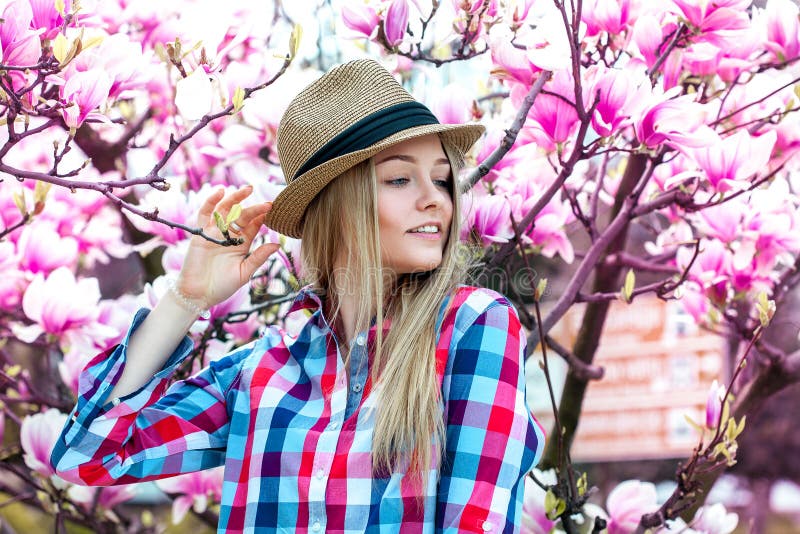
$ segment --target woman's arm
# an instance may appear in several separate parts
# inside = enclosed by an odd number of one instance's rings
[[[198,309],[214,305],[230,297],[280,245],[266,243],[250,252],[250,248],[272,204],[267,203],[243,208],[237,219],[238,231],[231,234],[240,241],[230,246],[220,246],[198,236],[193,236],[176,287],[168,292],[152,312],[140,311],[122,344],[94,358],[80,376],[78,401],[51,455],[51,463],[62,478],[87,484],[105,485],[157,478],[219,465],[224,457],[228,430],[227,397],[230,385],[237,375],[238,362],[250,352],[247,347],[211,365],[194,377],[177,383],[164,395],[169,376],[192,349],[192,342],[184,335],[197,317]],[[227,194],[220,188],[206,199],[198,213],[198,224],[206,234],[221,239],[223,235],[214,222],[214,211],[225,219],[233,206],[248,197],[252,190],[249,186]]]
[[[142,324],[148,312],[142,309],[137,315],[129,333],[120,345],[96,357],[86,366],[79,380],[79,399],[52,451],[51,464],[61,477],[72,482],[90,485],[113,485],[155,479],[217,466],[224,462],[230,423],[228,409],[232,387],[239,375],[240,364],[251,352],[252,346],[243,347],[216,361],[194,376],[175,383],[165,392],[173,371],[191,352],[194,344],[185,336],[163,366],[142,386],[127,396],[108,401],[126,366],[131,336]]]
[[[526,404],[524,366],[525,336],[514,308],[501,295],[481,289],[457,311],[461,316],[455,323],[468,324],[459,340],[454,334],[455,353],[451,355],[443,385],[445,408],[446,440],[437,500],[437,532],[519,532],[524,486],[524,477],[540,458],[544,442],[543,432],[533,418]],[[478,310],[472,308],[482,300],[490,302]],[[474,320],[464,322],[463,314],[473,315]]]
[[[172,291],[168,291],[133,333],[127,346],[126,365],[114,388],[108,395],[108,399],[115,399],[129,394],[139,388],[148,381],[163,367],[169,356],[175,351],[193,323],[197,320],[198,314],[183,306]]]

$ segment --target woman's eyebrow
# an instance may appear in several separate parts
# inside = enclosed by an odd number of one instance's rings
[[[418,163],[418,160],[414,156],[403,154],[397,154],[395,155],[391,155],[375,163],[376,166],[391,160],[398,160],[413,163]],[[436,165],[449,165],[449,160],[445,158],[439,158],[433,163]]]

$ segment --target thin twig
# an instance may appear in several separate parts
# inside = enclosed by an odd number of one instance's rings
[[[469,190],[483,177],[487,175],[490,171],[510,150],[527,118],[528,113],[540,91],[552,74],[550,71],[542,71],[539,77],[533,85],[523,100],[514,120],[496,149],[483,161],[461,182],[460,187],[462,193]]]

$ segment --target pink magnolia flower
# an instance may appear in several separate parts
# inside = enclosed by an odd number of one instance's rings
[[[18,268],[18,260],[15,243],[8,241],[0,241],[0,309],[7,310],[12,310],[17,309],[21,301],[23,294],[28,283],[24,273]]]
[[[525,481],[520,534],[548,534],[552,529],[555,523],[547,518],[544,506],[545,497],[546,493],[527,475]],[[555,477],[555,473],[551,470],[542,473],[534,470],[538,479],[546,484],[553,484],[556,482]]]
[[[111,258],[125,258],[133,251],[133,247],[123,241],[123,234],[122,219],[120,213],[107,204],[90,217],[72,221],[78,223],[73,226],[82,264],[90,268],[97,263],[108,263]]]
[[[721,48],[710,42],[702,41],[704,42],[695,43],[684,49],[681,55],[681,62],[685,70],[691,73],[702,77],[716,74],[723,52]]]
[[[694,530],[700,534],[731,534],[737,527],[739,518],[737,514],[732,512],[728,513],[725,507],[722,503],[715,503],[715,504],[703,506],[696,513],[691,525]]]
[[[722,408],[722,401],[726,392],[726,389],[724,385],[720,385],[716,379],[715,379],[709,389],[706,406],[705,417],[705,426],[710,430],[715,430],[718,424]]]
[[[645,62],[649,68],[653,66],[657,60],[660,54],[660,48],[663,41],[664,31],[660,22],[654,15],[648,14],[644,14],[638,18],[632,32],[632,39]]]
[[[698,148],[690,148],[686,151],[697,163],[714,189],[719,192],[723,192],[748,186],[750,178],[766,168],[778,135],[773,131],[758,137],[752,137],[746,130],[741,130],[728,137],[715,140],[711,145]]]
[[[182,116],[189,120],[198,120],[211,111],[212,106],[214,99],[214,93],[211,79],[203,66],[199,66],[193,73],[177,82],[175,92],[175,105]]]
[[[531,86],[536,75],[542,70],[532,62],[525,51],[514,46],[511,40],[513,36],[510,31],[498,25],[490,29],[488,41],[493,65],[492,74],[500,79],[514,81],[522,84],[523,88]]]
[[[151,55],[143,52],[141,43],[132,41],[124,32],[105,37],[100,44],[82,52],[68,65],[66,78],[73,72],[100,69],[106,72],[113,81],[109,90],[109,97],[113,99],[124,96],[127,91],[145,88],[153,73],[151,69]]]
[[[384,31],[387,41],[390,46],[396,46],[402,41],[405,34],[408,23],[409,15],[409,11],[408,0],[392,0],[386,13],[384,21]]]
[[[510,218],[511,206],[508,199],[499,195],[476,195],[464,203],[464,208],[466,212],[465,218],[468,223],[464,225],[462,239],[466,239],[471,230],[476,233],[484,245],[489,245],[493,243],[505,243],[514,236]]]
[[[641,143],[650,148],[654,148],[662,144],[666,144],[677,149],[684,149],[688,147],[701,147],[711,145],[717,138],[716,134],[705,124],[706,116],[706,110],[702,105],[693,101],[692,94],[669,99],[673,92],[669,91],[663,95],[655,96],[633,118],[633,126],[637,138]]]
[[[352,30],[360,33],[369,38],[374,38],[379,22],[379,18],[374,8],[361,2],[347,2],[342,5],[342,19],[345,25]]]
[[[589,0],[583,4],[582,15],[582,21],[586,23],[587,28],[586,33],[587,36],[593,36],[603,31],[613,35],[621,33],[625,30],[629,22],[630,11],[630,0]]]
[[[157,486],[166,493],[179,495],[173,499],[172,516],[172,522],[176,524],[181,522],[190,508],[199,514],[206,510],[210,500],[214,502],[220,502],[223,478],[223,471],[222,467],[213,469],[190,473],[162,480],[156,481]]]
[[[452,5],[456,10],[460,10],[470,14],[476,14],[482,7],[485,0],[451,0]],[[495,16],[497,12],[497,0],[490,0],[489,4],[486,11],[489,16]]]
[[[743,228],[743,222],[749,208],[745,203],[732,200],[702,210],[698,212],[698,227],[706,236],[720,241],[725,244],[729,244],[735,242],[742,236]]]
[[[760,265],[767,265],[766,270],[772,270],[779,257],[783,255],[785,259],[784,263],[788,264],[793,261],[792,257],[800,250],[800,214],[796,208],[796,204],[787,182],[780,180],[776,180],[767,188],[753,191],[746,206],[742,236],[747,238],[754,243],[752,248],[757,252],[756,259]]]
[[[150,212],[157,208],[160,216],[171,221],[189,225],[196,225],[195,218],[201,202],[212,190],[207,187],[198,192],[190,191],[186,193],[181,191],[179,187],[173,187],[165,192],[151,190],[140,201],[140,208]],[[134,226],[141,231],[155,236],[148,249],[165,244],[172,245],[190,237],[184,230],[173,228],[167,226],[126,212],[126,215]]]
[[[103,345],[99,349],[104,350],[113,346],[121,342],[129,327],[133,316],[139,307],[138,298],[130,294],[125,294],[114,300],[102,300],[99,304],[99,311],[97,319],[97,323],[109,327],[111,335],[105,340]]]
[[[36,222],[26,226],[20,235],[17,245],[18,253],[20,257],[19,267],[33,274],[41,273],[46,274],[59,267],[74,267],[78,256],[78,244],[76,240],[69,236],[62,237],[50,224]]]
[[[63,118],[67,126],[71,128],[77,128],[88,118],[103,120],[104,116],[98,113],[92,113],[108,99],[113,79],[103,70],[95,69],[88,71],[73,73],[60,88],[60,98],[67,106],[62,111]]]
[[[497,178],[505,172],[513,172],[516,164],[526,156],[532,159],[536,156],[532,153],[538,148],[532,143],[524,144],[524,140],[518,136],[510,150],[506,154],[489,172],[482,180],[488,183],[494,182]],[[506,133],[501,124],[487,127],[487,132],[483,139],[477,143],[481,143],[476,157],[477,161],[483,161],[491,155],[499,146]]]
[[[697,282],[715,302],[724,304],[728,298],[728,277],[731,271],[731,253],[721,241],[714,239],[707,239],[702,242],[702,247],[690,271],[691,279]],[[686,269],[694,252],[688,247],[682,247],[677,251],[676,262],[680,269]]]
[[[97,315],[97,305],[100,298],[100,293],[97,278],[83,278],[77,281],[71,271],[65,267],[58,267],[46,279],[42,273],[37,274],[25,292],[22,303],[23,312],[34,324],[27,326],[14,325],[13,330],[16,336],[24,342],[31,343],[43,333],[59,337],[66,347],[72,342],[80,342],[86,338],[105,337],[109,330],[95,323]]]
[[[473,117],[473,112],[474,99],[470,93],[466,90],[462,84],[449,84],[436,93],[431,103],[431,110],[441,123],[446,124],[463,124],[471,121]]]
[[[694,282],[685,282],[683,285],[683,294],[680,300],[682,308],[691,316],[697,324],[706,324],[710,308],[708,300],[705,295],[703,290],[700,285]]]
[[[249,284],[241,287],[230,297],[226,300],[213,307],[209,310],[211,320],[221,317],[233,312],[242,311],[251,307],[249,291]],[[246,320],[239,322],[226,323],[224,327],[227,332],[233,336],[234,342],[243,343],[251,340],[255,331],[258,329],[260,322],[257,314],[251,314]]]
[[[589,69],[587,76],[591,81],[584,95],[584,102],[591,105],[599,91],[599,99],[592,118],[592,126],[597,133],[602,136],[612,135],[629,122],[631,111],[649,96],[649,81],[644,77],[627,70],[609,69],[598,65]]]
[[[539,93],[528,115],[532,122],[526,125],[526,129],[531,129],[541,139],[546,150],[554,150],[557,145],[564,143],[572,137],[578,126],[579,120],[574,103],[575,99],[574,86],[571,74],[566,70],[562,70],[555,73],[552,79],[545,86],[550,92],[560,96]]]
[[[79,391],[79,378],[84,368],[94,355],[94,352],[75,350],[66,351],[62,360],[58,364],[58,369],[59,375],[62,381],[77,398]]]
[[[565,226],[575,218],[568,204],[559,198],[554,198],[537,214],[533,226],[527,233],[523,234],[523,242],[537,248],[539,253],[552,259],[557,253],[567,263],[571,263],[574,259],[574,250],[571,242],[566,235]],[[522,220],[541,196],[542,190],[540,186],[530,181],[517,180],[513,182],[514,187],[509,196],[514,218],[517,222]],[[498,189],[502,188],[504,184],[500,183]]]
[[[104,487],[95,487],[79,485],[74,485],[70,487],[67,493],[71,501],[80,504],[89,511],[96,503],[105,510],[111,510],[118,505],[128,501],[137,495],[137,484],[128,484],[126,485]]]
[[[53,39],[60,30],[64,22],[64,18],[56,8],[55,2],[48,0],[28,0],[32,9],[32,27],[44,32],[44,38],[49,39]],[[80,10],[74,13],[73,24],[80,21],[80,26],[97,25],[97,21],[92,20],[92,15],[95,11],[95,0],[88,1],[82,0],[80,3]],[[72,0],[64,0],[64,13],[69,13],[73,12],[73,4]]]
[[[750,23],[746,11],[752,0],[719,0],[712,2],[693,0],[671,0],[676,8],[676,12],[686,18],[690,24],[700,29],[702,33],[715,32],[723,30],[732,30],[745,28]]]
[[[607,508],[609,516],[608,529],[608,534],[629,534],[634,532],[644,514],[653,512],[658,509],[655,485],[648,482],[641,482],[637,480],[629,480],[621,483],[612,490],[607,499]]]
[[[67,419],[67,415],[60,412],[53,407],[44,412],[27,416],[23,419],[20,430],[20,441],[24,454],[24,461],[29,468],[43,476],[48,477],[55,474],[50,464],[49,459],[53,448]]]
[[[779,61],[784,61],[795,58],[800,54],[800,20],[800,9],[792,0],[769,0],[766,5],[765,13],[766,37],[764,45],[775,57]]]
[[[3,22],[0,26],[0,42],[2,53],[2,62],[9,65],[24,66],[36,64],[41,56],[41,41],[39,36],[40,32],[31,30],[30,26],[33,15],[28,0],[15,0],[7,5],[2,14]]]

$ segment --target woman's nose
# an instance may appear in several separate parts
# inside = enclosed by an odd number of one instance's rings
[[[420,209],[441,208],[448,197],[448,192],[435,184],[432,179],[426,179],[421,181],[422,182],[419,187],[418,206]]]

